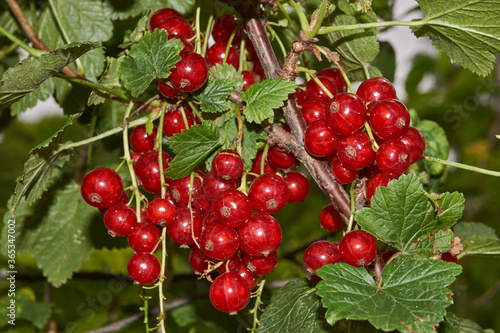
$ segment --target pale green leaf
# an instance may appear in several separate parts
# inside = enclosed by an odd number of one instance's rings
[[[449,155],[449,144],[444,129],[439,126],[436,122],[428,120],[423,120],[415,126],[420,130],[424,137],[426,145],[426,149],[423,155],[438,158],[446,160]],[[442,173],[446,167],[445,165],[430,162],[423,160],[426,171],[431,175],[438,175]]]
[[[181,41],[175,38],[168,40],[167,31],[157,29],[152,33],[146,32],[143,38],[136,44],[132,45],[130,52],[121,63],[119,71],[126,88],[130,90],[133,96],[137,96],[144,92],[155,78],[166,78],[170,75],[170,71],[181,58],[179,54],[184,46]]]
[[[425,18],[411,28],[417,37],[429,37],[436,48],[447,54],[452,62],[457,63],[475,73],[484,76],[490,73],[494,66],[495,60],[494,54],[500,52],[500,32],[498,28],[500,24],[500,3],[496,0],[456,0],[451,2],[447,0],[417,0],[421,8],[426,14]]]
[[[120,48],[125,49],[129,48],[132,45],[136,43],[143,37],[145,32],[149,31],[149,27],[150,13],[142,17],[137,23],[134,29],[125,37],[123,42],[119,45]]]
[[[108,62],[106,71],[105,72],[99,81],[99,84],[105,87],[120,91],[125,92],[121,84],[119,74],[119,68],[121,63],[124,58],[122,55],[121,57],[117,58],[108,57],[107,62]],[[92,91],[88,100],[88,105],[95,105],[104,103],[106,101],[106,97],[100,96],[98,92]]]
[[[37,302],[34,298],[33,291],[25,288],[16,293],[16,307],[19,311],[16,314],[16,319],[22,319],[26,320],[30,322],[37,328],[41,330],[44,329],[51,315],[51,309],[53,305],[51,303],[43,302]]]
[[[236,91],[241,91],[244,84],[243,81],[243,75],[237,72],[234,66],[227,64],[216,64],[210,68],[210,75],[214,76],[217,79],[227,79],[232,81],[233,86]]]
[[[233,90],[234,85],[234,81],[227,79],[214,79],[209,75],[208,81],[206,85],[200,93],[194,94],[194,98],[198,100],[201,103],[200,106],[201,111],[206,112],[223,112],[228,110],[231,106],[228,100],[229,95]]]
[[[247,103],[244,110],[244,114],[248,122],[254,122],[259,124],[267,118],[273,118],[274,114],[273,109],[282,107],[289,94],[294,93],[298,84],[281,79],[268,79],[261,82],[252,84],[242,95],[242,100]]]
[[[460,333],[460,325],[459,318],[453,313],[448,312],[446,316],[444,321],[439,325],[438,332],[441,333]]]
[[[326,265],[315,272],[324,279],[318,285],[318,293],[322,298],[322,303],[327,309],[326,319],[331,324],[340,319],[359,320],[367,320],[375,327],[386,331],[397,330],[404,332],[434,332],[438,323],[442,321],[446,312],[445,308],[453,302],[448,296],[451,292],[447,287],[455,280],[455,276],[461,273],[461,267],[457,264],[445,262],[441,260],[423,260],[415,259],[411,256],[399,256],[384,267],[381,277],[383,283],[379,288],[373,278],[365,268],[358,268],[342,263],[331,265]]]

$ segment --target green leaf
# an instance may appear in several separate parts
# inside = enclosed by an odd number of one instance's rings
[[[309,282],[304,279],[299,279],[288,283],[273,294],[270,305],[267,306],[260,320],[260,324],[256,332],[259,333],[283,333],[290,332],[313,333],[320,333],[327,332],[325,320],[321,313],[321,303],[316,294],[316,289],[311,287]]]
[[[386,331],[397,330],[404,332],[434,332],[438,323],[442,321],[446,312],[445,308],[451,304],[452,300],[448,296],[451,292],[446,287],[452,283],[461,270],[459,265],[438,260],[419,260],[409,256],[399,256],[384,267],[381,277],[383,284],[378,288],[373,278],[365,268],[357,268],[343,263],[325,265],[315,272],[324,279],[318,285],[318,293],[322,298],[322,303],[327,309],[326,319],[331,324],[340,319],[361,320],[367,320],[375,327]]]
[[[462,252],[459,255],[460,258],[466,255],[485,254],[492,254],[496,255],[500,254],[500,241],[494,229],[482,223],[472,222],[459,222],[454,228],[455,236],[459,237],[463,246]]]
[[[367,77],[367,73],[371,77],[383,76],[378,69],[368,64],[375,59],[379,51],[379,45],[377,39],[378,28],[372,29],[360,29],[345,31],[335,32],[327,34],[328,38],[333,45],[333,48],[340,56],[343,68],[346,72],[349,78],[354,81],[364,81]],[[364,23],[377,22],[376,14],[371,10],[364,14],[357,15],[356,17],[344,14],[336,15],[334,20],[329,24],[335,26],[350,25],[360,23]]]
[[[37,105],[38,101],[44,101],[48,99],[54,91],[55,86],[53,80],[49,79],[43,82],[37,89],[30,93],[26,95],[18,101],[12,104],[10,108],[11,108],[11,115],[19,115],[23,112],[27,110],[28,108],[32,108]]]
[[[494,330],[490,329],[485,329],[481,328],[481,326],[471,320],[463,318],[458,318],[460,323],[460,332],[469,333],[495,333]]]
[[[138,43],[133,45],[129,53],[122,62],[119,71],[126,88],[129,89],[134,97],[139,95],[144,92],[155,78],[166,78],[170,75],[170,71],[181,58],[179,54],[184,46],[180,40],[174,38],[168,41],[166,30],[157,29],[152,33],[146,32],[144,36]]]
[[[209,76],[207,85],[203,89],[201,92],[194,95],[194,98],[201,102],[200,109],[204,112],[223,112],[230,109],[231,105],[228,102],[228,98],[233,89],[234,85],[234,81],[229,79],[214,79],[210,76]]]
[[[124,58],[124,56],[117,58],[108,57],[107,62],[107,68],[105,72],[99,81],[99,84],[105,87],[125,92],[120,82],[119,69],[120,65]],[[99,96],[99,93],[92,91],[88,100],[88,105],[95,105],[104,103],[107,99],[105,97]]]
[[[449,144],[444,129],[439,126],[436,122],[428,120],[423,120],[416,125],[423,135],[427,146],[424,155],[428,156],[442,159],[446,160],[449,155]],[[446,168],[447,166],[436,163],[429,162],[425,160],[423,161],[426,171],[431,175],[438,175],[442,173]]]
[[[416,0],[427,16],[419,22],[420,26],[412,27],[414,34],[418,37],[429,37],[436,48],[447,54],[453,63],[457,63],[475,73],[484,76],[490,73],[494,66],[495,60],[494,53],[500,52],[500,32],[497,28],[500,24],[500,3],[495,0],[461,0],[452,2],[445,0]]]
[[[201,125],[193,126],[169,138],[167,142],[169,147],[176,155],[169,165],[164,174],[167,178],[176,179],[182,178],[190,174],[198,164],[211,154],[213,150],[217,149],[221,144],[219,141],[219,129],[210,123],[204,123]]]
[[[439,325],[438,332],[441,333],[460,333],[460,324],[459,320],[455,314],[450,312],[448,312],[446,316],[444,321]]]
[[[148,14],[144,15],[137,23],[133,31],[129,31],[131,32],[125,37],[123,42],[119,45],[120,48],[125,49],[129,48],[132,45],[138,42],[143,37],[145,32],[149,30],[149,26],[150,14],[149,12]]]
[[[358,12],[362,12],[366,13],[371,7],[372,3],[372,0],[358,0],[354,1],[344,0],[339,0],[338,2],[338,6],[340,10],[341,10],[345,13],[350,15],[354,15]]]
[[[232,81],[233,86],[236,91],[241,91],[244,84],[243,81],[243,75],[237,72],[234,66],[227,64],[216,64],[210,68],[210,74],[217,79],[227,79]]]
[[[434,207],[430,200],[425,196],[423,187],[416,174],[402,175],[398,180],[391,181],[387,187],[378,187],[371,201],[371,205],[357,212],[356,217],[358,224],[365,230],[374,235],[380,240],[403,252],[412,250],[412,243],[422,240],[431,234],[443,230],[451,228],[462,214],[464,201],[462,193],[446,193],[440,196],[434,203],[438,207]]]
[[[58,179],[62,173],[60,169],[70,158],[71,151],[60,149],[60,144],[63,136],[68,127],[72,125],[75,120],[81,115],[79,113],[68,117],[66,122],[60,130],[31,150],[28,160],[25,164],[22,176],[18,180],[11,205],[12,209],[15,211],[20,202],[21,198],[25,197],[30,205],[40,197],[45,190]]]
[[[453,246],[454,242],[454,233],[450,230],[446,230],[444,231],[439,231],[431,235],[412,244],[407,250],[408,253],[418,256],[433,257],[446,252]]]
[[[252,85],[242,94],[242,99],[247,104],[244,110],[244,114],[248,122],[254,122],[259,124],[267,118],[273,118],[274,114],[273,109],[282,107],[289,94],[294,93],[297,86],[297,83],[286,81],[282,79],[268,79]]]
[[[83,42],[78,43],[72,43],[62,48],[54,50],[49,53],[43,54],[38,58],[30,57],[24,60],[8,70],[4,73],[0,82],[0,111],[8,107],[13,103],[19,100],[29,93],[34,91],[47,79],[67,65],[85,53],[100,46],[100,43]]]
[[[22,288],[16,295],[16,308],[20,311],[16,315],[17,319],[24,319],[30,322],[36,327],[41,330],[45,327],[50,317],[51,313],[52,304],[43,302],[36,302],[33,291],[25,288]]]

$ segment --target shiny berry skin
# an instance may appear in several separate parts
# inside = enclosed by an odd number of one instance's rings
[[[339,93],[347,91],[347,85],[339,69],[334,67],[330,67],[332,68],[326,68],[318,72],[317,75],[319,77],[323,77],[321,76],[328,77],[335,84]]]
[[[185,244],[189,245],[195,243],[193,236],[197,238],[201,235],[202,229],[202,216],[195,211],[191,211],[187,208],[181,208],[177,210],[176,215],[174,219],[167,229],[167,232],[172,241],[179,244]]]
[[[410,115],[405,105],[397,100],[393,99],[385,100],[375,103],[370,104],[368,111],[370,114],[368,121],[374,133],[379,137],[384,140],[396,139],[404,135],[407,130],[410,123]]]
[[[283,177],[287,185],[289,194],[288,203],[296,203],[301,202],[306,199],[310,191],[310,184],[308,179],[303,173],[296,171],[292,171],[286,173]]]
[[[374,161],[376,154],[372,148],[372,143],[367,133],[365,132],[359,132],[349,136],[341,137],[337,146],[337,156],[341,163],[347,168],[355,170],[360,170],[370,165]]]
[[[274,173],[276,172],[276,168],[272,166],[267,158],[264,162],[264,170],[262,174],[261,171],[261,166],[263,151],[263,149],[259,149],[256,156],[252,161],[252,167],[251,172],[259,175],[269,173]]]
[[[201,187],[202,182],[200,178],[196,176],[193,177],[193,186],[191,189],[191,174],[183,178],[172,180],[169,189],[175,204],[180,205],[185,207],[188,206],[190,198],[190,191],[192,191],[191,198],[192,200],[194,193],[198,191]],[[203,178],[204,175],[199,171],[194,171]]]
[[[342,228],[342,218],[340,214],[333,204],[329,204],[324,206],[320,212],[319,216],[319,220],[322,227],[327,230],[331,232],[337,231]]]
[[[297,87],[294,94],[295,100],[296,98],[297,105],[302,106],[305,102],[305,85],[299,85],[298,89]]]
[[[149,203],[147,210],[147,214],[150,221],[155,224],[162,226],[167,226],[171,224],[176,214],[176,209],[173,203],[169,199],[156,198]]]
[[[227,15],[223,15],[217,18],[214,23],[212,30],[212,36],[215,42],[221,42],[227,44],[230,38],[237,26],[240,21],[241,20],[237,17],[228,13]],[[239,44],[241,42],[241,38],[242,28],[235,33],[232,44],[235,45]]]
[[[233,46],[230,46],[226,58],[226,53],[227,43],[221,42],[217,42],[207,49],[206,59],[210,67],[216,64],[223,64],[224,62],[232,66],[237,69],[239,68],[239,52],[237,48]]]
[[[370,234],[362,230],[354,230],[345,234],[341,240],[339,246],[340,255],[343,261],[351,266],[360,267],[368,265],[375,259],[377,252],[377,246],[375,238]]]
[[[104,223],[107,229],[109,234],[113,237],[117,236],[121,237],[128,236],[132,230],[132,229],[137,223],[137,218],[136,213],[133,209],[129,207],[124,204],[118,204],[109,208],[104,215]]]
[[[155,12],[151,17],[150,22],[150,26],[151,30],[153,30],[158,27],[158,24],[162,21],[170,17],[183,17],[183,15],[174,9],[168,8],[164,8]]]
[[[297,159],[293,153],[285,151],[277,145],[271,145],[268,151],[268,157],[267,159],[272,166],[278,169],[287,170],[295,166],[297,162]]]
[[[158,151],[154,150],[150,150],[142,154],[142,156],[138,159],[134,165],[134,169],[138,178],[141,182],[143,189],[148,192],[156,194],[161,194],[161,179],[160,179],[162,172],[160,171],[158,159]],[[162,157],[163,171],[168,167],[168,163],[173,159],[169,155],[162,151]]]
[[[193,38],[195,34],[188,21],[181,17],[171,16],[161,21],[157,24],[157,28],[166,30],[169,36],[175,37],[180,36],[188,39]]]
[[[376,189],[380,186],[385,187],[387,187],[387,185],[393,178],[389,177],[382,173],[375,176],[370,180],[368,181],[366,191],[366,195],[368,203],[370,203],[371,199],[374,194]]]
[[[152,252],[155,248],[158,243],[158,239],[161,237],[161,233],[159,229],[153,224],[149,222],[142,222],[135,225],[130,233],[127,237],[130,247],[136,252]],[[159,249],[158,245],[155,252]]]
[[[222,265],[217,268],[217,271],[222,274],[228,272],[236,272],[238,269],[241,263],[241,259],[239,258],[238,254],[236,254],[230,258],[225,260],[225,261]]]
[[[393,99],[397,98],[396,91],[394,87],[390,81],[384,78],[380,77],[375,77],[367,80],[362,83],[358,88],[356,94],[363,99],[366,104],[387,99]]]
[[[208,262],[209,260],[198,247],[194,246],[191,250],[189,254],[188,259],[190,265],[196,272],[201,273],[202,273],[207,270],[209,266]]]
[[[329,128],[324,120],[317,120],[308,125],[305,132],[304,137],[304,142],[306,150],[312,155],[316,157],[326,157],[330,155],[337,149],[337,145],[340,138],[340,136],[335,133]]]
[[[247,284],[249,289],[251,290],[257,286],[259,278],[259,276],[249,270],[245,264],[240,260],[238,266],[234,272],[238,274],[245,280]]]
[[[220,223],[233,228],[239,227],[245,224],[252,214],[252,205],[247,195],[240,191],[231,189],[220,193],[215,198],[212,203],[212,211],[215,217]]]
[[[159,278],[161,269],[161,265],[157,257],[149,253],[135,253],[129,260],[127,266],[127,270],[129,275],[136,283],[144,285],[149,285],[155,282]]]
[[[246,253],[242,251],[242,260],[245,265],[249,271],[259,276],[263,276],[267,275],[273,271],[276,266],[278,261],[278,256],[276,251],[270,253],[267,257],[265,256],[253,256]]]
[[[331,171],[334,175],[337,181],[342,184],[349,184],[351,183],[358,177],[359,171],[357,170],[347,168],[339,161],[337,157],[335,157],[330,163],[330,169]]]
[[[247,222],[247,223],[238,229],[238,233],[240,237],[240,246],[242,251],[254,256],[268,256],[271,252],[276,251],[281,243],[282,237],[282,232],[281,227],[277,220],[270,215],[254,213]]]
[[[168,79],[176,89],[185,92],[189,92],[196,91],[204,85],[208,76],[208,67],[204,58],[196,53],[187,51],[182,53],[182,58],[171,71],[171,74]]]
[[[205,175],[202,186],[202,190],[204,195],[208,198],[214,198],[220,193],[227,190],[232,189],[236,189],[238,186],[238,181],[235,179],[226,179],[216,176],[214,172],[210,171]]]
[[[141,153],[148,151],[153,149],[156,141],[157,133],[157,127],[153,125],[153,128],[151,134],[147,134],[147,130],[145,125],[141,125],[134,128],[130,136],[130,145],[136,152]]]
[[[213,213],[210,209],[204,216],[202,223],[203,225],[202,230],[204,230],[209,227],[216,224],[221,224],[215,217]]]
[[[219,152],[213,159],[211,164],[213,173],[217,176],[224,179],[235,179],[239,177],[243,172],[243,162],[241,156],[235,151],[230,149],[226,149]]]
[[[204,214],[211,210],[212,202],[212,200],[211,200],[204,195],[201,189],[197,190],[199,191],[196,191],[193,197],[192,204],[195,209],[201,214]]]
[[[238,251],[240,244],[240,239],[238,234],[235,229],[232,228],[219,223],[217,223],[205,228],[202,232],[199,241],[200,248],[204,254],[213,259],[218,260],[224,260],[230,258]]]
[[[90,205],[97,208],[106,208],[117,204],[121,199],[124,191],[123,186],[123,181],[117,172],[108,168],[96,168],[86,174],[82,181],[81,188],[81,194],[84,200]]]
[[[241,73],[243,77],[243,86],[242,91],[246,91],[252,84],[259,82],[261,82],[261,76],[256,73],[252,71],[245,70]]]
[[[334,243],[324,240],[312,243],[305,251],[303,260],[309,274],[314,274],[317,269],[327,264],[333,264],[338,263],[342,261],[339,252],[338,243]]]
[[[301,110],[302,116],[303,114],[304,119],[308,125],[317,120],[323,120],[325,117],[325,112],[327,105],[327,100],[320,98],[316,98],[314,99],[308,100],[303,103]]]
[[[382,172],[388,176],[393,178],[397,178],[402,174],[409,168],[410,164],[410,160],[409,153],[408,149],[404,143],[398,140],[389,140],[381,144],[376,154],[376,159],[377,165]]]
[[[264,214],[273,214],[281,210],[286,204],[288,200],[288,186],[282,177],[275,174],[265,174],[256,178],[249,187],[248,193],[248,197],[251,201],[252,207],[256,212]]]
[[[158,83],[158,90],[165,98],[172,99],[176,98],[180,96],[180,93],[174,88],[169,85],[164,81],[163,80],[159,80]]]
[[[398,140],[404,143],[407,147],[409,151],[410,157],[410,164],[417,162],[423,155],[425,151],[426,147],[425,140],[421,132],[416,128],[412,126],[409,126],[405,134],[400,138]]]
[[[338,94],[328,101],[325,113],[325,119],[328,126],[334,132],[339,135],[347,136],[355,133],[361,130],[367,118],[367,111],[363,100],[354,94],[348,93],[341,93]]]
[[[247,282],[237,273],[228,272],[220,275],[214,281],[210,287],[209,292],[209,297],[211,302],[216,309],[222,312],[233,314],[245,308],[249,302],[250,298],[250,291]]]
[[[175,38],[180,40],[181,41],[183,45],[183,49],[181,50],[180,54],[181,58],[183,56],[185,52],[193,52],[194,50],[194,46],[192,42],[191,42],[186,38],[182,36],[175,36],[169,35],[168,38],[168,40]]]
[[[313,80],[311,80],[306,83],[306,89],[304,94],[305,100],[310,100],[316,98],[321,98],[327,101],[331,99],[326,92]],[[334,82],[330,79],[326,77],[318,77],[318,78],[329,92],[334,96],[338,93],[337,88]]]
[[[175,110],[165,113],[163,127],[163,133],[168,137],[170,137],[181,132],[183,129],[187,129],[180,108],[175,109]],[[184,107],[184,112],[186,117],[187,123],[189,128],[194,125],[194,119],[191,111]]]
[[[126,191],[124,191],[120,200],[117,204],[127,204],[129,200],[129,197]],[[99,208],[99,210],[102,214],[106,214],[105,213],[109,207],[105,208]]]

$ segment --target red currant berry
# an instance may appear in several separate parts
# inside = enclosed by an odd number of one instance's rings
[[[367,133],[365,132],[359,132],[349,136],[341,137],[338,143],[337,150],[337,154],[338,158],[344,167],[356,170],[360,170],[371,164],[374,160],[376,155],[372,148],[372,143]]]
[[[157,24],[157,28],[166,30],[169,36],[177,37],[179,36],[188,39],[192,38],[195,34],[188,21],[181,17],[175,16],[171,16],[161,21]]]
[[[174,9],[170,8],[164,8],[155,12],[151,17],[150,22],[150,27],[152,31],[158,27],[158,23],[170,17],[174,16],[183,18],[183,15]]]
[[[174,219],[167,229],[167,232],[170,238],[176,243],[180,244],[185,245],[195,244],[195,239],[194,241],[193,236],[197,238],[201,235],[202,229],[202,217],[196,211],[186,208],[182,208],[177,210],[176,215]]]
[[[226,149],[219,152],[214,158],[211,165],[213,173],[217,176],[224,179],[236,179],[242,174],[243,170],[243,162],[241,156],[235,151],[230,149]]]
[[[334,243],[327,241],[323,240],[312,243],[305,251],[303,260],[309,274],[314,274],[318,268],[322,267],[326,264],[333,264],[338,263],[342,261],[339,252],[338,243]]]
[[[297,159],[293,153],[288,152],[281,148],[277,145],[271,145],[268,151],[268,160],[270,164],[274,167],[278,169],[286,170],[290,169],[296,165]]]
[[[154,150],[150,150],[142,154],[142,156],[135,162],[134,169],[138,178],[139,179],[144,190],[151,193],[157,194],[161,194],[161,181],[162,171],[160,171],[158,157],[158,151]],[[172,159],[169,155],[162,151],[162,160],[163,172],[167,168],[169,163]]]
[[[325,112],[327,105],[327,100],[320,98],[316,98],[309,100],[305,101],[302,105],[301,112],[305,120],[308,125],[317,120],[324,120],[325,116]]]
[[[347,85],[339,69],[334,67],[330,67],[332,68],[326,68],[318,72],[317,75],[319,77],[326,77],[333,81],[336,87],[338,92],[345,92],[347,89]]]
[[[240,244],[241,250],[251,255],[258,256],[268,256],[271,252],[276,251],[281,243],[282,237],[282,232],[281,227],[277,220],[269,215],[253,213],[248,222],[237,230],[240,237]]]
[[[169,99],[174,99],[180,96],[180,93],[174,88],[169,85],[169,84],[162,80],[159,80],[158,83],[158,88],[159,92],[166,98]]]
[[[331,155],[337,148],[337,144],[340,138],[340,136],[335,133],[329,128],[324,120],[317,120],[308,125],[305,132],[304,137],[304,142],[306,150],[312,155],[318,157],[325,157]]]
[[[192,204],[195,209],[201,214],[204,214],[211,210],[212,205],[212,201],[204,195],[201,189],[199,189],[194,195],[193,197]]]
[[[423,155],[425,151],[426,147],[425,140],[421,132],[416,128],[412,126],[409,126],[406,132],[399,140],[404,143],[407,147],[409,151],[410,157],[410,164],[417,162]]]
[[[222,265],[218,267],[217,271],[221,274],[228,272],[236,272],[238,269],[241,263],[241,261],[237,253],[235,255],[228,259],[226,259]]]
[[[380,173],[372,178],[369,182],[368,180],[366,191],[366,195],[368,203],[370,203],[371,199],[374,194],[376,189],[380,186],[385,187],[387,187],[387,184],[394,178],[391,178],[382,173]]]
[[[345,234],[341,240],[339,246],[340,255],[343,261],[351,266],[360,267],[368,265],[375,259],[377,252],[377,246],[375,238],[370,234],[362,230],[354,230]]]
[[[200,89],[205,83],[208,76],[208,67],[204,58],[197,53],[187,51],[182,53],[182,58],[171,71],[171,74],[168,79],[176,89],[185,92],[190,92]]]
[[[136,152],[141,153],[154,149],[155,144],[157,135],[157,127],[153,125],[153,128],[151,134],[148,134],[147,130],[145,125],[141,125],[134,128],[130,136],[130,142],[131,146]]]
[[[196,272],[201,273],[205,272],[208,268],[209,266],[208,262],[209,260],[198,247],[193,247],[190,252],[188,258],[189,263],[190,265]]]
[[[370,115],[368,121],[374,133],[383,140],[395,139],[401,137],[407,130],[410,123],[410,115],[405,105],[397,100],[389,99],[390,100],[385,100],[375,103],[370,104],[368,111]]]
[[[130,233],[127,237],[130,247],[136,252],[152,252],[158,244],[158,241],[161,236],[160,230],[153,224],[149,222],[142,222],[135,225]],[[159,247],[157,247],[155,252],[157,251]]]
[[[229,272],[221,275],[216,278],[210,287],[209,292],[209,297],[211,302],[216,309],[222,312],[233,314],[245,308],[250,300],[250,291],[247,282],[239,274]]]
[[[172,180],[170,186],[170,191],[173,199],[176,204],[186,207],[190,201],[190,196],[193,200],[193,194],[201,188],[202,182],[200,178],[195,176],[193,178],[193,185],[191,189],[191,174],[183,178]],[[199,171],[195,171],[201,178],[205,175]]]
[[[161,269],[161,265],[157,257],[149,253],[135,253],[129,260],[127,265],[127,269],[128,273],[133,280],[138,284],[149,285],[153,283],[159,278]]]
[[[344,166],[342,164],[336,156],[330,163],[330,169],[339,183],[344,184],[349,184],[353,182],[357,177],[360,171],[356,170],[347,168]]]
[[[244,193],[237,190],[227,190],[217,195],[213,201],[212,206],[212,211],[216,219],[221,223],[230,227],[235,228],[239,227],[245,224],[252,214],[252,206],[250,200]]]
[[[129,200],[129,197],[126,191],[124,191],[120,200],[117,204],[127,204]],[[99,210],[103,215],[107,211],[109,207],[105,207],[107,208],[99,208]]]
[[[243,86],[242,91],[246,91],[249,87],[255,83],[259,82],[261,81],[261,77],[259,75],[252,71],[245,70],[241,73],[243,77]]]
[[[183,48],[180,53],[181,58],[183,56],[185,52],[193,52],[194,50],[194,45],[186,38],[182,36],[173,36],[169,35],[168,37],[168,41],[169,40],[173,38],[179,39],[182,43],[183,44]]]
[[[375,77],[367,80],[362,83],[358,88],[356,94],[363,99],[364,102],[368,104],[370,103],[387,99],[396,99],[396,91],[394,87],[390,81],[384,78],[380,77]]]
[[[325,115],[325,119],[328,126],[334,132],[339,135],[347,136],[355,133],[361,130],[367,118],[367,111],[363,100],[354,94],[348,93],[340,93],[333,97],[327,104]]]
[[[203,230],[211,226],[216,224],[220,224],[220,223],[215,217],[213,213],[210,209],[205,215],[203,219]]]
[[[316,80],[311,80],[306,83],[306,88],[304,96],[306,100],[310,100],[316,98],[321,98],[327,101],[331,99],[326,92],[314,81]],[[330,78],[324,77],[318,77],[319,80],[334,97],[338,92],[335,84]]]
[[[245,280],[247,284],[249,289],[251,290],[257,286],[259,278],[259,276],[249,270],[245,264],[240,260],[239,264],[235,271],[238,274]]]
[[[382,173],[378,167],[376,163],[376,160],[369,165],[369,166],[364,169],[363,170],[363,176],[366,177],[368,181],[369,181],[375,177],[377,175]]]
[[[230,46],[227,54],[226,55],[227,43],[221,42],[216,42],[207,50],[206,59],[210,67],[216,64],[228,63],[227,64],[232,66],[237,69],[239,68],[239,52],[237,48],[233,46]]]
[[[382,172],[388,176],[393,178],[397,178],[402,174],[409,168],[410,164],[410,160],[409,153],[408,149],[404,143],[398,140],[388,140],[381,145],[378,150],[376,154],[376,159],[377,165]]]
[[[278,261],[278,256],[276,251],[270,253],[267,257],[265,256],[253,256],[246,253],[242,251],[242,260],[246,266],[249,271],[259,276],[263,276],[267,275],[273,271],[276,266]]]
[[[137,225],[137,219],[136,212],[131,208],[123,204],[118,204],[109,208],[104,215],[104,223],[107,229],[109,234],[113,237],[118,236],[123,237],[129,235],[135,225]]]
[[[200,249],[209,257],[216,260],[224,260],[230,258],[238,251],[240,244],[240,239],[238,234],[235,229],[218,223],[217,223],[205,228],[201,234],[199,241]]]
[[[220,193],[227,190],[232,189],[236,189],[238,186],[238,181],[235,179],[224,179],[217,176],[215,174],[212,170],[205,175],[202,186],[202,190],[204,195],[208,198],[214,198]]]
[[[241,20],[237,17],[228,13],[227,15],[223,15],[217,18],[214,23],[212,31],[212,36],[215,42],[221,42],[227,44],[230,38],[237,26],[240,21]],[[235,34],[232,43],[234,45],[240,44],[241,40],[242,29],[239,29]]]
[[[253,209],[258,212],[264,214],[273,214],[281,210],[286,204],[288,200],[288,187],[283,178],[275,174],[265,174],[256,178],[252,183],[248,191],[248,198],[250,199]]]
[[[331,232],[337,231],[342,228],[342,218],[340,214],[333,204],[329,204],[324,206],[320,212],[319,216],[319,220],[322,227],[327,230]]]
[[[180,108],[178,108],[173,111],[165,113],[163,127],[163,133],[168,137],[170,137],[181,132],[184,129],[186,129],[186,125]],[[194,125],[194,118],[191,111],[184,107],[184,112],[187,122],[189,128]]]
[[[305,96],[305,85],[299,85],[296,89],[294,94],[295,100],[296,98],[297,105],[302,106],[305,102],[306,101]]]
[[[264,169],[262,173],[262,163],[263,149],[259,149],[256,156],[252,161],[252,167],[251,172],[259,175],[269,173],[274,173],[276,172],[276,168],[272,166],[267,158],[264,162]]]
[[[286,173],[283,177],[287,185],[289,194],[288,203],[297,203],[305,200],[309,193],[310,189],[310,184],[308,179],[303,173],[296,171],[292,171]]]
[[[84,200],[91,206],[99,208],[106,208],[116,204],[121,200],[124,191],[123,188],[123,183],[121,178],[117,172],[108,168],[96,168],[85,175],[82,181],[81,188],[81,194]]]
[[[156,198],[149,203],[147,210],[147,214],[150,221],[155,224],[162,226],[167,226],[171,224],[176,214],[176,210],[174,205],[169,199]]]

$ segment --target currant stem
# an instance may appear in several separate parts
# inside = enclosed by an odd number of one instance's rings
[[[368,122],[365,122],[364,126],[369,137],[372,143],[372,149],[376,152],[378,151],[379,147],[379,146],[375,139],[373,135],[372,130]]]
[[[265,170],[265,162],[267,158],[269,147],[269,143],[266,142],[266,144],[263,151],[261,161],[260,170],[260,174],[263,175]]]
[[[330,99],[334,97],[334,96],[325,86],[321,81],[316,75],[313,75],[312,78],[321,88],[327,95]]]
[[[423,156],[424,159],[430,162],[451,166],[458,168],[475,172],[492,176],[496,177],[500,177],[500,172],[496,171],[489,170],[456,162],[455,162],[444,160],[441,159],[428,156]]]
[[[343,68],[340,63],[341,62],[335,61],[334,63],[338,68],[340,70],[342,77],[343,75],[344,80],[346,83],[348,87],[350,92],[354,94],[355,94],[355,91],[347,75],[343,69]]]
[[[240,105],[236,105],[236,109],[235,112],[237,121],[238,129],[238,133],[236,150],[239,155],[242,156],[242,142],[244,130],[243,122],[240,111],[239,106]]]
[[[352,183],[351,184],[349,193],[350,195],[350,199],[351,213],[349,218],[348,227],[346,231],[346,233],[350,232],[352,229],[354,222],[354,217],[356,209],[355,208],[355,188],[356,190],[355,182],[354,182]]]
[[[15,36],[11,34],[1,26],[0,27],[0,34],[2,34],[18,46],[25,50],[29,54],[34,57],[38,58],[41,55],[48,52],[38,50],[29,46],[23,42]]]
[[[54,76],[64,79],[68,81],[82,85],[91,88],[92,90],[97,92],[102,91],[106,92],[112,95],[114,95],[124,100],[128,100],[130,98],[125,93],[118,91],[112,89],[101,85],[97,83],[84,79],[77,78],[73,77],[60,73],[55,73]]]
[[[181,116],[182,116],[185,127],[187,129],[189,128],[189,124],[187,119],[185,111],[181,103],[180,108]]]
[[[264,286],[266,281],[264,277],[259,284],[259,287],[256,293],[256,298],[254,307],[252,310],[248,311],[253,314],[253,324],[252,329],[249,331],[253,333],[255,332],[260,321],[258,318],[258,314],[259,308],[262,303],[261,298]]]
[[[280,38],[271,26],[269,23],[267,26],[267,30],[269,31],[271,35],[277,42],[283,54],[283,59],[285,59],[287,55],[287,53],[282,41],[281,40]]]
[[[324,27],[319,29],[318,34],[319,35],[327,34],[333,32],[355,30],[361,29],[376,28],[384,27],[399,26],[418,27],[426,24],[425,20],[418,20],[416,21],[394,21],[376,22],[360,24],[337,26]]]
[[[166,195],[165,178],[164,180],[163,173],[163,164],[162,151],[163,129],[163,125],[165,113],[167,105],[167,103],[163,103],[159,121],[156,142],[158,154],[159,169],[161,170],[160,182],[161,186],[161,198],[164,199]]]

